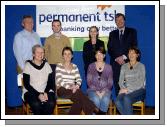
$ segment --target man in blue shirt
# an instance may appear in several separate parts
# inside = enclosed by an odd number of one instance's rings
[[[24,15],[22,21],[22,25],[24,29],[16,34],[14,38],[13,48],[14,54],[16,58],[18,64],[17,71],[18,73],[22,73],[22,71],[24,68],[24,67],[26,60],[28,60],[32,59],[32,47],[37,44],[40,44],[41,46],[41,43],[39,35],[35,32],[33,31],[33,27],[34,25],[32,16],[28,15]]]

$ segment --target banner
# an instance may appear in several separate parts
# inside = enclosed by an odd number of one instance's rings
[[[108,36],[110,31],[116,29],[115,21],[115,17],[116,13],[125,13],[125,9],[124,5],[113,5],[115,6],[109,5],[52,5],[48,6],[42,5],[37,5],[36,9],[36,18],[37,34],[38,32],[41,37],[47,37],[51,35],[53,33],[51,25],[53,20],[58,19],[62,22],[62,32],[69,37],[88,37],[88,32],[90,27],[93,26],[97,26],[99,29],[99,36]]]

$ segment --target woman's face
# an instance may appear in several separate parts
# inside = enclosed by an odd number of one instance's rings
[[[129,60],[132,61],[137,61],[138,56],[140,56],[134,51],[136,50],[130,50],[128,54]]]
[[[95,29],[97,28],[91,28],[90,30],[90,34],[89,32],[91,38],[96,38],[98,34],[97,30]]]
[[[64,61],[67,62],[71,62],[71,60],[73,56],[70,50],[65,50],[63,54]]]
[[[98,63],[99,62],[103,62],[104,60],[105,55],[99,51],[98,50],[95,56]]]
[[[34,60],[41,61],[42,61],[42,60],[44,57],[44,50],[42,48],[38,47],[39,48],[36,48],[34,55],[33,53]]]

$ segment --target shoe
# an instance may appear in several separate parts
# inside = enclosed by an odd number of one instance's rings
[[[93,112],[96,114],[99,114],[99,109],[97,108],[95,108]]]
[[[104,112],[97,108],[95,108],[94,111],[95,114],[98,115],[106,115],[106,112]]]
[[[104,112],[100,110],[99,109],[99,114],[97,115],[106,115],[106,112]]]

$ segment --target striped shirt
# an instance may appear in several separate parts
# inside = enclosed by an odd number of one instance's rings
[[[67,89],[69,88],[74,84],[78,85],[80,86],[82,81],[80,75],[77,65],[73,64],[72,63],[73,69],[71,71],[67,71],[64,67],[62,63],[58,63],[56,67],[56,77],[55,81],[56,79],[56,84],[57,86],[61,86]]]

